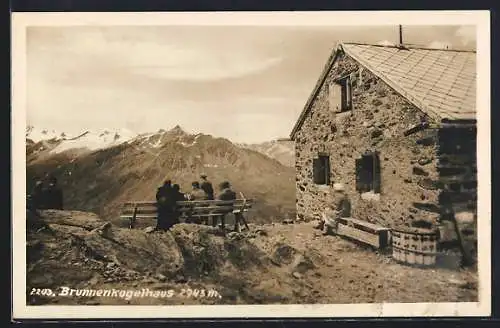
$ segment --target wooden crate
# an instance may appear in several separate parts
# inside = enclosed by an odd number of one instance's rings
[[[337,231],[338,235],[347,237],[372,246],[376,248],[384,248],[388,246],[389,242],[389,235],[390,229],[388,228],[357,219],[348,218],[344,218],[339,220]]]

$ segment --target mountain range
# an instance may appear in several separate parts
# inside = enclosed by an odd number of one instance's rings
[[[142,146],[156,148],[160,147],[160,140],[154,136],[167,131],[161,130],[155,133],[151,133],[139,134],[127,129],[109,130],[104,129],[100,131],[87,130],[72,136],[65,133],[47,129],[38,129],[33,126],[28,126],[26,130],[26,137],[27,147],[29,147],[30,161],[39,157],[46,158],[48,154],[52,155],[68,151],[81,154],[118,145],[124,143],[129,143],[139,139],[143,140]],[[235,143],[236,146],[257,151],[279,161],[281,163],[286,166],[293,167],[294,163],[294,147],[293,142],[285,139],[278,139],[260,143]],[[184,132],[180,126],[176,126],[168,133]]]
[[[121,203],[131,200],[153,200],[157,188],[167,178],[180,185],[182,191],[188,191],[192,181],[197,180],[201,173],[207,174],[217,190],[219,183],[225,180],[230,181],[236,191],[241,192],[247,197],[257,199],[251,220],[266,222],[290,218],[295,215],[295,201],[294,168],[283,164],[286,160],[287,147],[276,141],[257,145],[234,144],[227,139],[199,133],[193,134],[186,133],[181,127],[177,126],[170,130],[162,130],[152,133],[136,134],[127,130],[85,131],[79,135],[73,136],[49,130],[41,130],[31,126],[26,131],[27,176],[28,190],[32,188],[34,181],[49,174],[57,177],[64,191],[65,208],[90,211],[110,220],[118,219]]]
[[[284,165],[289,167],[293,167],[295,163],[294,150],[294,145],[293,141],[288,140],[284,139],[279,139],[266,142],[255,144],[239,144],[239,146],[246,148],[251,149],[266,155],[277,160]]]

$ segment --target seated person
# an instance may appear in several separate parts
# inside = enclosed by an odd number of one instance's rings
[[[193,183],[192,181],[192,190],[188,193],[186,195],[187,200],[205,200],[206,198],[205,192],[200,188],[200,185],[198,181],[194,181]]]
[[[205,193],[200,187],[200,185],[198,181],[194,181],[191,185],[192,185],[192,190],[188,193],[185,194],[185,196],[186,200],[191,201],[196,201],[207,200],[206,194]],[[186,223],[202,223],[199,219],[194,219],[191,212],[188,212],[187,215]],[[203,207],[208,205],[200,204],[196,206]],[[204,223],[206,223],[207,219],[203,219]]]
[[[218,200],[235,200],[236,198],[236,193],[232,190],[231,189],[230,182],[226,181],[220,184],[221,193],[218,196]],[[222,227],[222,229],[225,229],[225,217],[227,213],[225,213],[219,216],[214,216],[213,219],[212,224],[214,228],[215,226],[216,228],[218,219],[220,218]],[[228,211],[229,214],[232,211]]]
[[[351,218],[351,203],[347,195],[346,196],[344,185],[337,182],[334,186],[334,208],[330,207],[326,209],[322,216],[322,220],[317,227],[318,229],[322,230],[324,234],[336,233],[338,226],[338,218]]]

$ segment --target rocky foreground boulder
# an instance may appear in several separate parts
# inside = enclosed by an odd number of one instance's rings
[[[286,268],[291,274],[296,271],[304,272],[305,255],[291,248],[290,258],[284,262],[276,259],[276,255],[283,246],[280,242],[276,244],[276,250],[271,257],[257,247],[254,241],[258,238],[267,238],[264,231],[254,228],[252,232],[228,232],[224,235],[219,229],[208,226],[192,224],[179,224],[167,232],[153,231],[153,229],[129,229],[117,227],[108,222],[102,221],[94,214],[85,212],[45,210],[40,212],[40,216],[29,214],[27,222],[27,273],[28,295],[32,288],[49,288],[53,290],[66,286],[73,288],[93,288],[97,286],[129,286],[140,288],[152,283],[167,284],[171,286],[182,284],[195,284],[216,287],[226,295],[225,302],[236,303],[286,302],[292,301],[294,288],[290,287],[276,294],[266,290],[259,277],[266,274],[276,284],[281,273],[275,272],[276,267]],[[32,303],[58,302],[58,298],[30,297]],[[294,284],[294,276],[290,274],[289,281]],[[211,303],[217,300],[202,300]],[[84,300],[73,300],[79,302]]]
[[[289,304],[335,303],[473,301],[477,300],[477,271],[442,268],[422,269],[407,267],[391,260],[390,254],[380,253],[338,237],[324,236],[309,223],[250,225],[251,231],[221,233],[219,229],[197,224],[179,224],[167,232],[158,232],[151,229],[135,229],[121,228],[100,219],[97,215],[86,212],[45,210],[36,215],[27,212],[27,304],[107,304],[111,305],[132,304],[140,305],[181,304]],[[128,291],[138,297],[105,297],[98,295],[71,297],[59,292],[72,289],[82,293],[99,290]],[[150,297],[148,293],[163,293],[172,290],[172,297]],[[47,290],[53,291],[54,295],[47,295]]]

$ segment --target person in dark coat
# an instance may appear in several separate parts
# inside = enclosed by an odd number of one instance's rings
[[[211,182],[207,180],[207,175],[203,174],[199,177],[201,177],[202,181],[200,188],[204,191],[206,196],[206,200],[214,200],[214,192],[213,187]]]
[[[185,201],[185,194],[180,191],[180,187],[178,184],[174,184],[172,187],[173,192],[173,196],[172,196],[175,201],[174,206],[174,214],[172,218],[172,225],[179,223],[179,218],[180,214],[178,211],[178,207],[176,203],[178,201]]]
[[[172,187],[174,197],[176,200],[177,201],[183,201],[185,198],[185,194],[180,191],[180,187],[179,184],[174,184]]]
[[[225,181],[220,184],[220,189],[221,191],[218,197],[218,200],[228,201],[229,200],[235,200],[236,198],[236,194],[231,188],[229,181]],[[215,216],[214,215],[213,220],[212,224],[214,228],[215,226],[216,228],[218,219],[222,220],[221,221],[222,228],[224,231],[225,227],[225,217],[230,211],[219,216]]]
[[[173,196],[173,190],[171,180],[166,180],[163,185],[157,191],[156,196],[158,216],[156,230],[167,230],[173,225],[171,221],[173,221],[174,214],[175,208],[175,200]]]
[[[35,185],[32,191],[29,196],[29,202],[28,207],[33,210],[44,209],[44,189],[43,182],[39,180],[37,181],[36,181]]]
[[[52,209],[63,210],[63,193],[61,188],[57,184],[57,179],[54,177],[50,177],[48,186],[43,192],[43,197],[42,199],[43,207],[47,209]]]

